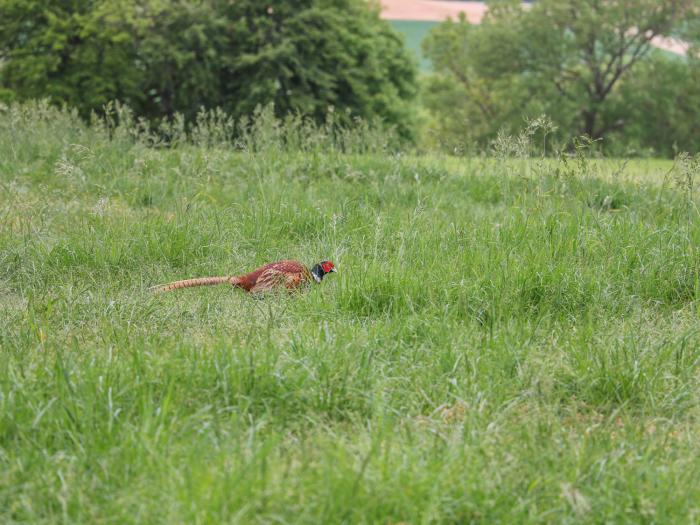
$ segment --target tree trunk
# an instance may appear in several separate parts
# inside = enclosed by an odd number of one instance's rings
[[[587,109],[582,111],[584,122],[583,133],[592,139],[596,139],[595,127],[597,119],[598,111],[595,108]]]

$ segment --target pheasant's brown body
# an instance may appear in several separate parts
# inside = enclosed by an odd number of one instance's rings
[[[236,287],[240,287],[249,292],[254,293],[262,292],[276,288],[285,288],[291,290],[299,288],[310,283],[313,279],[311,272],[302,263],[292,260],[283,260],[277,262],[266,264],[246,274],[231,278],[231,284]]]
[[[279,288],[285,288],[289,290],[299,289],[314,280],[313,275],[305,265],[295,260],[284,260],[266,264],[248,273],[242,275],[229,277],[212,277],[198,278],[179,281],[156,287],[157,291],[165,292],[177,289],[209,285],[229,284],[251,293],[259,293]]]

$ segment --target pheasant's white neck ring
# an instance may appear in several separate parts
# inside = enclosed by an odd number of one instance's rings
[[[325,273],[321,265],[316,265],[312,268],[311,273],[316,283],[321,283],[322,280]]]

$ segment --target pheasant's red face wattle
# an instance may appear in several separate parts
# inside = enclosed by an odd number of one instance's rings
[[[329,261],[324,261],[321,265],[322,268],[324,272],[325,273],[336,272],[335,267],[333,263]]]

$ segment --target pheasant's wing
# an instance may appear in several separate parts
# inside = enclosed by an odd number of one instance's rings
[[[290,291],[298,289],[309,283],[311,279],[311,275],[309,271],[304,268],[301,269],[304,271],[295,272],[291,272],[287,273],[286,280],[284,286]]]
[[[279,288],[284,288],[291,290],[298,288],[306,282],[305,276],[303,272],[293,271],[286,271],[276,268],[268,268],[261,273],[258,278],[255,285],[250,290],[251,293],[261,293]]]

